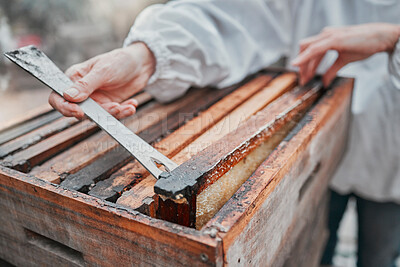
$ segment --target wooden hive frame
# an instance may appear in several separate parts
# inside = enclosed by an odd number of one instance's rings
[[[319,85],[310,85],[311,90],[296,88],[296,74],[267,71],[253,77],[239,86],[217,91],[211,89],[193,90],[181,100],[166,105],[156,104],[147,93],[139,95],[140,105],[137,115],[126,119],[124,123],[166,155],[181,165],[176,172],[189,170],[194,182],[176,194],[160,180],[155,189],[168,198],[161,198],[154,191],[155,179],[150,175],[109,137],[90,122],[63,118],[50,111],[38,117],[25,118],[36,127],[21,123],[1,130],[0,149],[1,164],[0,171],[0,222],[0,257],[19,265],[29,264],[46,265],[51,262],[67,265],[157,265],[168,266],[241,264],[281,266],[294,260],[304,266],[316,265],[323,244],[327,184],[345,148],[353,83],[351,79],[339,79],[330,91],[324,92]],[[228,194],[226,204],[217,206],[211,216],[196,226],[196,202],[199,195],[212,186],[265,143],[268,150],[265,155],[266,159]],[[303,258],[305,249],[311,245],[316,247],[314,257]],[[171,200],[180,194],[187,200],[182,203]],[[24,126],[31,129],[18,135],[16,129]],[[51,115],[50,123],[43,125],[43,119]],[[193,173],[193,161],[197,169]],[[312,238],[300,238],[308,234]],[[311,234],[317,228],[320,232]]]

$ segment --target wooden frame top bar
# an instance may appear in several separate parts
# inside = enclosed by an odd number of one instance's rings
[[[213,170],[217,170],[219,176],[228,171],[230,167],[243,158],[254,148],[253,141],[257,139],[257,145],[264,140],[263,135],[272,135],[267,131],[274,131],[274,127],[290,120],[303,108],[309,107],[322,93],[323,88],[322,82],[318,79],[301,88],[300,87],[285,94],[241,125],[239,128],[225,136],[190,159],[169,173],[165,172],[159,178],[154,187],[154,191],[163,197],[185,202],[205,187],[205,184],[209,184],[219,178],[211,178]]]

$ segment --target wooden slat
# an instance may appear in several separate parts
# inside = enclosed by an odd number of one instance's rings
[[[61,117],[62,116],[59,112],[53,111],[49,111],[45,113],[31,119],[27,121],[12,127],[8,128],[1,132],[0,133],[0,144],[3,144],[9,141],[29,132],[40,127],[53,121]]]
[[[153,101],[153,96],[146,92],[143,92],[136,95],[133,97],[132,98],[136,99],[138,103],[138,106],[141,106],[151,101],[152,99]]]
[[[38,107],[30,111],[30,112],[18,117],[8,119],[8,120],[0,124],[0,133],[1,133],[14,127],[18,126],[39,116],[49,112],[53,109],[49,104],[45,104]]]
[[[35,167],[30,173],[42,179],[58,182],[68,175],[76,172],[83,168],[108,151],[117,146],[117,143],[107,135],[101,132],[89,138],[84,142],[75,146],[60,154],[48,160],[38,167]],[[189,97],[193,93],[189,92],[188,95],[176,102],[163,106],[156,104],[151,111],[149,109],[145,115],[152,120],[159,118],[161,120],[165,114],[161,109],[166,108],[172,108],[172,105],[184,105],[185,98]],[[133,132],[137,127],[137,122],[130,121],[138,116],[134,116],[124,120],[124,122]],[[236,86],[233,86],[223,91],[235,90]],[[135,124],[133,126],[129,126],[130,122]]]
[[[102,151],[112,149],[117,143],[109,140],[107,135],[103,133],[99,133],[88,138],[86,143],[76,145],[76,146],[44,162],[43,165],[33,168],[31,173],[36,175],[41,178],[55,182],[59,182],[61,178],[71,171],[71,172],[76,171],[79,166],[84,166],[88,164],[97,157],[101,155]],[[159,120],[155,117],[160,114],[151,114],[149,111],[155,106],[152,103],[146,104],[151,98],[147,93],[142,93],[135,97],[139,103],[139,107],[136,115],[122,120],[123,123],[135,130],[138,126],[136,121],[137,117],[146,116],[150,121]],[[58,143],[67,142],[75,137],[80,132],[71,130],[71,135],[65,135],[64,140],[59,137],[54,137],[56,141],[53,145]],[[93,131],[99,129],[95,124],[91,123],[88,125],[84,125],[88,131]],[[48,149],[51,149],[51,143],[50,141]],[[38,150],[32,148],[33,152]],[[59,135],[63,135],[62,131]],[[51,154],[48,156],[52,156],[55,154]],[[23,157],[24,153],[20,156]]]
[[[162,140],[154,144],[155,148],[170,158],[172,157],[199,136],[223,118],[230,112],[257,92],[263,88],[270,80],[271,76],[263,75],[251,81],[237,89],[232,93],[228,95],[195,118],[191,120],[168,136]],[[113,200],[121,194],[123,190],[128,189],[138,183],[146,174],[146,170],[137,162],[133,162],[128,164],[109,178],[96,184],[94,188],[88,194],[98,197],[102,199]],[[137,195],[137,190],[142,190],[136,187],[136,189],[129,192]],[[142,199],[136,197],[129,197],[134,201],[136,200],[141,201]],[[153,191],[154,182],[149,188]],[[149,176],[148,180],[153,180]],[[136,209],[138,206],[134,205]]]
[[[246,120],[258,111],[270,103],[295,85],[296,78],[296,74],[285,74],[275,79],[268,84],[257,93],[236,108],[223,119],[205,132],[199,137],[174,156],[173,160],[179,164],[183,163],[219,137],[222,137],[235,129],[242,122]],[[156,180],[149,176],[130,190],[126,192],[119,198],[117,203],[136,209],[144,210],[148,209],[152,210],[155,208],[145,208],[150,199],[156,199],[153,188]],[[183,128],[181,132],[174,132],[170,137],[175,136],[174,142],[178,141],[179,137],[187,133],[192,134],[189,130],[192,128],[187,129]],[[172,147],[176,145],[166,138],[165,142],[161,141],[163,147]],[[155,201],[150,204],[152,205],[159,202]],[[199,121],[208,119],[205,117]]]
[[[41,127],[26,134],[10,141],[0,146],[0,158],[3,158],[8,155],[15,152],[29,147],[52,135],[61,131],[77,123],[79,121],[74,118],[60,118],[60,119]]]
[[[194,95],[190,98],[185,98],[187,99],[178,101],[185,104],[168,116],[163,120],[142,132],[139,135],[142,139],[149,143],[156,141],[160,137],[184,124],[187,119],[191,119],[197,113],[207,108],[227,94],[234,90],[234,86],[226,89],[217,91],[213,89],[201,90],[201,95]],[[62,185],[75,190],[84,191],[90,189],[90,185],[94,184],[98,181],[109,175],[117,169],[121,167],[129,161],[132,160],[132,156],[124,150],[118,149],[119,150],[111,151],[103,156],[102,160],[98,160],[87,166],[78,172],[66,178]]]
[[[25,150],[16,153],[5,158],[0,164],[4,166],[10,167],[23,172],[28,172],[35,166],[56,154],[59,153],[68,147],[78,142],[98,130],[95,124],[88,120],[82,122],[77,124],[34,145]]]
[[[100,166],[95,161],[108,153],[113,157],[120,158],[119,162],[114,160],[114,164],[123,164],[123,161],[126,160],[126,156],[122,158],[121,153],[126,153],[124,149],[120,147],[118,143],[107,134],[102,131],[94,136],[71,148],[64,153],[57,156],[43,164],[39,169],[31,171],[35,176],[54,182],[62,180],[69,175],[75,173],[88,166],[89,170],[96,170],[92,174],[106,175],[114,165],[110,167],[106,166]],[[176,101],[166,105],[152,102],[141,109],[135,115],[128,118],[123,121],[128,128],[137,133],[151,128],[151,126],[156,125],[181,108],[186,105],[185,101]],[[204,90],[192,90],[184,99],[190,102],[199,98],[204,94]],[[154,129],[159,132],[165,125],[163,124]],[[93,179],[98,179],[98,177],[93,177]]]
[[[0,164],[25,172],[29,172],[31,168],[62,151],[66,148],[90,135],[98,130],[97,125],[87,120],[85,120],[62,132],[56,134],[26,149],[4,159]],[[140,101],[138,105],[142,105],[144,101],[148,101],[148,93],[143,93],[138,96]],[[24,139],[26,144],[30,142],[31,134],[35,134],[35,138],[38,137],[35,133],[31,133],[26,136],[22,136],[21,139]],[[48,131],[48,127],[45,127],[44,131]],[[15,141],[24,143],[20,139]],[[39,138],[41,134],[39,128]],[[144,94],[144,97],[139,97]]]
[[[159,105],[159,109],[150,109],[144,114],[151,114],[156,119],[150,120],[145,116],[137,120],[137,125],[136,130],[139,136],[147,142],[152,142],[174,128],[180,123],[179,119],[181,109],[188,106],[192,107],[192,106],[202,102],[197,100],[204,97],[205,90],[197,90],[191,93],[184,99],[187,101],[176,101],[168,105]],[[98,181],[109,175],[117,169],[133,159],[133,157],[114,140],[113,148],[105,153],[95,161],[89,164],[75,173],[66,177],[62,184],[62,185],[75,190],[86,192]]]
[[[118,198],[116,203],[125,207],[128,207],[135,210],[152,217],[155,218],[158,207],[159,201],[159,197],[154,192],[154,186],[156,179],[151,176],[147,176],[147,177],[134,186],[133,188],[122,193],[122,195]]]
[[[230,169],[234,165],[275,132],[279,130],[284,124],[296,118],[297,114],[307,109],[317,98],[322,92],[321,85],[317,83],[313,88],[304,87],[288,92],[269,105],[247,121],[241,124],[237,129],[232,131],[227,135],[208,146],[189,160],[182,164],[168,175],[164,178],[160,178],[155,185],[155,192],[166,197],[170,197],[175,199],[179,194],[182,198],[191,196],[201,192],[206,187],[211,184]],[[183,184],[181,177],[185,177]]]
[[[176,205],[182,205],[182,199],[187,201],[187,203],[193,203],[191,199],[196,197],[199,193],[212,184],[228,171],[237,163],[246,156],[263,142],[279,131],[289,122],[296,119],[299,114],[303,114],[322,93],[321,85],[316,85],[312,89],[306,88],[299,88],[287,93],[268,106],[244,123],[237,129],[205,149],[181,165],[163,178],[160,178],[156,183],[154,188],[156,193],[168,198],[178,199]],[[196,207],[191,206],[190,208],[196,210]],[[184,216],[180,215],[180,219]]]
[[[50,177],[54,177],[54,179],[60,179],[69,174],[74,173],[85,166],[89,164],[109,150],[115,147],[117,143],[102,131],[89,137],[83,142],[71,147],[67,150],[49,159],[41,165],[33,168],[30,173],[42,179],[53,181]],[[139,126],[138,122],[144,118],[151,123],[158,120],[159,112],[162,106],[154,102],[151,102],[138,109],[135,115],[127,118],[121,121],[128,127],[135,132]],[[150,110],[155,110],[154,114],[150,114]]]
[[[133,156],[118,145],[111,150],[106,152],[105,154],[98,158],[93,162],[73,174],[67,176],[61,184],[66,187],[83,192],[88,192],[94,184],[108,176],[128,162],[133,160]],[[138,121],[139,131],[138,135],[145,141],[149,143],[153,142],[168,132],[172,130],[177,126],[179,113],[175,112],[174,110],[170,110],[166,117],[161,121],[153,121],[153,123],[148,123],[151,121],[145,120]],[[191,106],[197,102],[197,97],[192,100],[194,101],[188,101]],[[173,123],[168,123],[169,118],[177,118]]]
[[[174,157],[175,161],[181,164],[188,160],[209,146],[216,141],[224,137],[231,132],[236,131],[240,126],[242,124],[253,115],[270,104],[286,92],[292,89],[296,85],[297,77],[295,73],[288,73],[281,75],[273,80],[264,88],[245,102],[238,106],[234,111],[229,114],[222,120],[195,140]]]

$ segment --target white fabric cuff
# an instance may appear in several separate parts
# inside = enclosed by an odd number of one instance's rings
[[[400,90],[400,37],[398,41],[396,44],[394,51],[390,54],[389,59],[389,70],[390,78],[392,82],[395,87],[396,88]]]
[[[157,32],[153,31],[150,32],[134,30],[133,27],[124,42],[123,46],[125,47],[135,42],[141,42],[145,43],[155,56],[156,62],[155,72],[153,74],[150,78],[145,88],[145,90],[149,93],[159,102],[165,103],[170,102],[183,95],[188,90],[188,84],[177,80],[172,81],[168,79],[169,73],[173,72],[171,65],[171,60],[172,52],[164,45],[164,42]],[[172,88],[174,90],[168,90]]]
[[[155,71],[148,81],[148,85],[152,84],[158,79],[163,76],[161,74],[167,72],[170,67],[168,60],[170,57],[170,51],[166,47],[162,45],[163,41],[156,31],[148,32],[144,32],[136,31],[132,28],[129,34],[125,40],[123,46],[125,47],[130,45],[135,42],[142,42],[146,44],[148,48],[152,51],[156,60],[156,64]]]

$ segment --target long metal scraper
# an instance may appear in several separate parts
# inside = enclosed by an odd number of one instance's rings
[[[93,99],[90,98],[78,104],[87,116],[125,148],[129,152],[157,179],[163,171],[157,167],[156,163],[163,165],[168,172],[176,168],[178,165],[169,159],[139,137],[130,130],[105,110],[97,103]],[[5,53],[5,56],[42,82],[63,97],[64,90],[73,87],[73,82],[40,50],[33,46],[27,46],[14,51]]]

